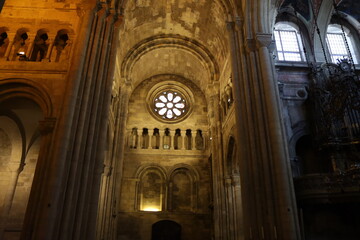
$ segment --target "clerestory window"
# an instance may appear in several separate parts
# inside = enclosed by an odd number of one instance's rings
[[[275,25],[274,34],[276,44],[277,56],[277,61],[288,61],[301,62],[305,60],[305,57],[302,51],[303,47],[299,31],[292,26],[288,24],[284,23],[279,23]]]
[[[356,53],[354,47],[353,40],[348,29],[344,28],[344,35],[340,26],[334,24],[328,26],[326,37],[327,44],[331,58],[332,63],[336,63],[340,60],[345,58],[348,59],[350,58],[350,52],[356,65],[358,63]]]

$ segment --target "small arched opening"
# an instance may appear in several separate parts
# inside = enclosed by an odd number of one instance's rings
[[[152,225],[152,236],[151,240],[181,240],[181,232],[182,228],[181,225],[173,221],[169,220],[163,220],[158,222],[157,222]]]

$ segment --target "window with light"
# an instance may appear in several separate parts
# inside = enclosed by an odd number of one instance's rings
[[[338,63],[340,60],[345,58],[348,59],[350,58],[350,52],[352,56],[355,64],[357,64],[358,63],[356,55],[354,48],[353,40],[348,29],[344,28],[344,33],[340,26],[336,25],[329,25],[327,30],[326,39],[331,58],[332,63]]]
[[[155,97],[154,102],[154,110],[157,115],[162,118],[168,120],[174,120],[180,118],[184,115],[185,115],[187,109],[186,106],[187,103],[185,99],[182,95],[182,94],[176,91],[172,90],[168,90],[160,93]]]
[[[274,36],[276,44],[277,56],[277,61],[286,61],[301,62],[305,60],[305,57],[302,51],[303,46],[299,32],[292,26],[288,24],[282,23],[278,23],[275,27],[274,32]]]

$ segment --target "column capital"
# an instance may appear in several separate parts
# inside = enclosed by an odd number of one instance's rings
[[[24,41],[29,41],[34,42],[37,35],[37,33],[27,33],[28,38]]]
[[[241,28],[243,26],[244,22],[245,22],[243,17],[237,16],[235,17],[235,21],[237,28]]]
[[[6,32],[7,34],[7,39],[9,39],[9,41],[14,41],[14,39],[17,33],[15,32]]]
[[[88,3],[83,3],[85,2],[78,4],[77,3],[77,7],[76,10],[77,14],[79,17],[83,17],[85,16],[87,11],[89,11],[93,9],[93,5]]]
[[[48,36],[48,40],[46,41],[54,41],[57,35],[57,33],[46,33]]]
[[[43,120],[39,121],[39,130],[41,134],[41,135],[45,135],[52,132],[55,126],[56,122],[56,118],[46,118]]]
[[[256,37],[255,35],[256,42],[260,49],[261,46],[262,47],[269,47],[272,42],[272,34],[268,33],[256,33]]]
[[[241,184],[241,182],[240,175],[236,174],[237,175],[232,175],[231,177],[233,187],[234,186],[240,186]]]
[[[124,16],[122,15],[115,15],[114,18],[114,26],[115,28],[119,28],[124,22]]]
[[[219,83],[210,83],[212,84],[208,84],[206,88],[206,90],[205,90],[209,97],[210,96],[212,98],[218,96],[219,94],[219,87],[220,87]]]
[[[273,51],[275,46],[275,42],[272,37],[272,34],[268,33],[256,33],[256,34],[255,38],[249,39],[247,39],[246,44],[246,49],[250,52],[252,52],[264,47],[268,48],[270,50],[268,51]]]
[[[233,31],[234,30],[235,22],[231,21],[227,21],[226,24],[226,26],[228,31]]]

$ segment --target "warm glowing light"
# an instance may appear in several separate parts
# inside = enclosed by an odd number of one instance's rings
[[[25,52],[21,51],[17,53],[20,55],[25,55]]]
[[[160,209],[155,207],[145,207],[143,210],[143,211],[156,212],[160,211]]]

